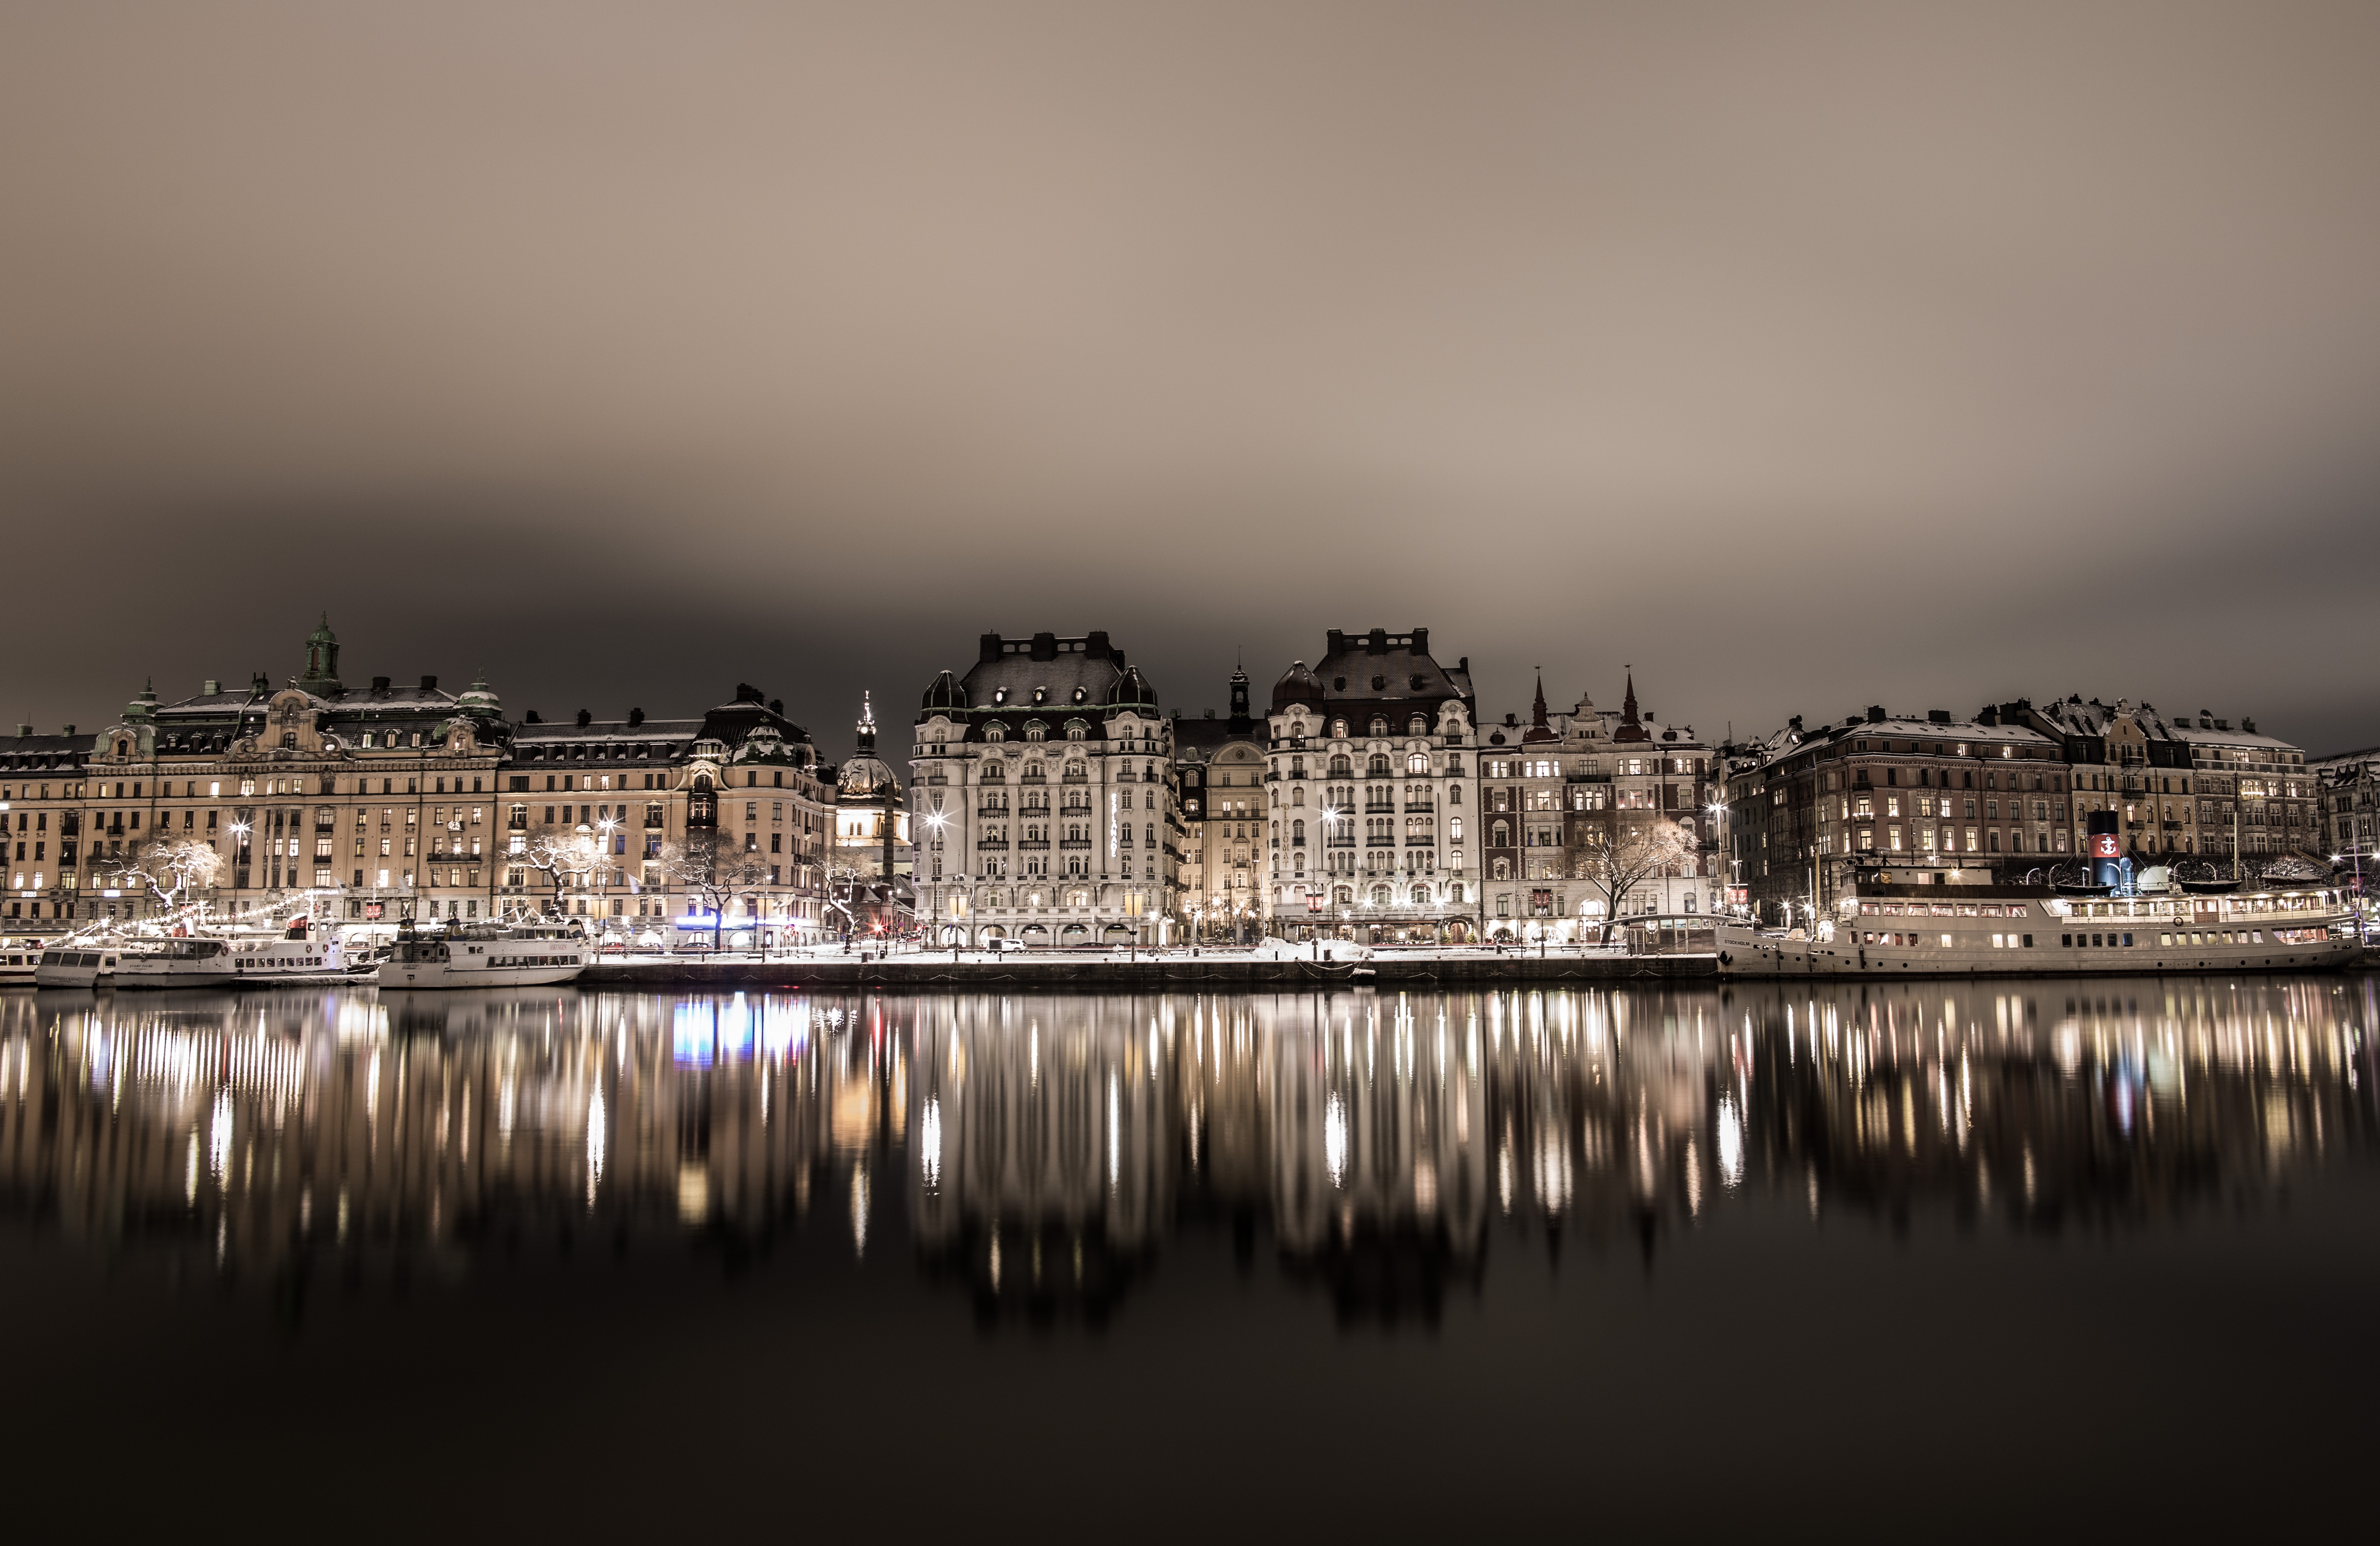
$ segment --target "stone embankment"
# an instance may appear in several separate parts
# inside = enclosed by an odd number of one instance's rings
[[[1128,992],[1208,988],[1228,989],[1396,988],[1710,979],[1716,976],[1716,958],[1710,954],[1502,956],[1476,952],[1448,956],[1383,957],[1362,962],[1275,960],[1236,955],[1171,955],[1151,959],[1015,957],[953,960],[947,956],[903,954],[867,961],[856,954],[770,960],[616,960],[592,964],[578,981],[584,987],[797,988]]]

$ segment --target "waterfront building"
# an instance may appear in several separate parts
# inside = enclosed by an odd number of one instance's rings
[[[2066,821],[2072,853],[2082,854],[2090,815],[2097,812],[2112,821],[2119,848],[2138,867],[2218,851],[2200,829],[2193,787],[2196,777],[2191,747],[2147,705],[2119,698],[2112,706],[2077,695],[2037,707],[2028,698],[1997,706],[1998,718],[2028,725],[2058,742],[2073,780]]]
[[[1177,914],[1175,845],[1167,834],[1180,828],[1170,776],[1172,731],[1153,686],[1101,631],[1067,638],[1045,632],[1022,640],[982,634],[977,660],[963,676],[945,670],[928,686],[915,726],[908,810],[929,845],[927,873],[917,880],[918,907],[938,943],[977,944],[994,936],[1060,947],[1166,943]]]
[[[2320,759],[2308,765],[2308,773],[2315,779],[2319,802],[2320,842],[2328,848],[2328,856],[2336,869],[2354,876],[2358,897],[2369,894],[2370,879],[2380,861],[2380,847],[2375,847],[2375,822],[2380,820],[2380,747],[2372,747]]]
[[[1620,709],[1599,709],[1585,695],[1567,712],[1549,713],[1540,678],[1526,727],[1512,714],[1488,734],[1480,748],[1480,825],[1489,937],[1571,941],[1622,914],[1706,913],[1719,909],[1722,880],[1710,806],[1718,782],[1716,751],[1696,739],[1691,727],[1664,727],[1639,707],[1631,671]],[[1657,854],[1651,843],[1656,827],[1669,827]]]
[[[1270,813],[1266,779],[1265,725],[1253,715],[1250,680],[1244,670],[1235,670],[1229,682],[1229,717],[1174,718],[1172,722],[1174,769],[1182,829],[1179,886],[1183,913],[1195,937],[1248,940],[1263,936],[1274,912],[1267,834]]]
[[[165,704],[147,688],[97,735],[20,736],[0,745],[0,796],[26,824],[27,861],[9,864],[8,920],[64,927],[202,902],[214,916],[370,924],[563,913],[660,944],[685,912],[719,912],[751,920],[747,944],[804,937],[819,931],[832,791],[808,736],[750,686],[697,719],[596,721],[583,710],[573,725],[544,724],[533,709],[516,726],[484,680],[451,694],[431,675],[405,686],[383,675],[351,688],[339,676],[339,642],[324,622],[305,640],[305,670],[277,688],[261,672],[241,688],[209,679],[196,695]],[[159,876],[159,853],[178,847],[190,860],[180,876]],[[689,852],[734,855],[715,872],[689,860]]]
[[[834,769],[822,762],[808,733],[751,684],[738,684],[735,697],[695,717],[657,720],[634,708],[623,720],[601,721],[582,708],[569,724],[545,723],[533,710],[515,730],[504,770],[504,864],[495,899],[502,912],[533,911],[619,921],[608,925],[652,946],[691,935],[754,947],[809,942],[839,929],[829,904],[827,846],[835,817]]]
[[[1427,628],[1395,634],[1378,628],[1356,634],[1330,629],[1318,664],[1293,663],[1274,685],[1267,722],[1267,883],[1277,934],[1293,939],[1325,936],[1377,942],[1471,937],[1480,923],[1480,864],[1472,794],[1475,791],[1476,705],[1466,657],[1449,669],[1431,657]]]
[[[2218,864],[2236,863],[2245,873],[2259,873],[2284,856],[2327,861],[2319,825],[2318,780],[2301,747],[2257,731],[2253,719],[2242,719],[2238,728],[2203,709],[2195,716],[2180,716],[2168,722],[2173,735],[2188,748],[2193,773],[2202,854],[2212,854]]]
[[[1961,722],[1942,709],[1903,718],[1872,706],[1865,713],[1805,731],[1798,716],[1767,744],[1765,756],[1741,758],[1731,768],[1727,791],[1729,864],[1761,922],[1806,926],[1858,871],[1912,884],[1937,884],[1987,871],[2006,876],[2047,871],[2077,852],[2070,834],[2070,768],[2062,759],[2062,743],[1990,709]]]

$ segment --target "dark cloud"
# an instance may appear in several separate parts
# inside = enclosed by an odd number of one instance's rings
[[[2365,664],[2380,381],[2378,12],[2367,6],[18,6],[0,18],[0,510],[8,532],[9,718],[91,720],[140,684],[295,669],[295,640],[327,605],[358,674],[489,671],[516,707],[686,709],[756,679],[840,743],[863,685],[899,710],[981,630],[1110,628],[1178,705],[1219,703],[1235,646],[1265,678],[1334,627],[1429,625],[1447,654],[1469,653],[1490,707],[1521,707],[1539,662],[1552,696],[1613,695],[1630,660],[1658,708],[1703,728],[2073,689],[2242,715],[2318,749],[2380,739],[2380,691]]]

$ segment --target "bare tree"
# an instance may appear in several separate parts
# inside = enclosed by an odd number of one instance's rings
[[[767,867],[760,855],[735,848],[732,835],[700,831],[690,833],[685,841],[664,844],[659,864],[668,879],[691,893],[713,917],[713,949],[720,948],[724,915],[733,902],[767,884]]]
[[[1694,857],[1694,841],[1678,824],[1656,813],[1609,812],[1600,826],[1589,828],[1576,864],[1578,877],[1589,881],[1603,896],[1607,904],[1599,939],[1608,942],[1623,900],[1641,881],[1677,872]]]
[[[190,895],[214,886],[224,866],[224,859],[212,845],[195,839],[161,837],[136,843],[128,853],[102,861],[102,874],[115,888],[141,890],[155,899],[163,911],[177,909]]]
[[[547,827],[529,835],[519,849],[504,856],[509,866],[534,871],[545,878],[552,892],[549,912],[558,915],[563,910],[564,893],[595,869],[603,860],[592,838],[581,838],[569,828]]]

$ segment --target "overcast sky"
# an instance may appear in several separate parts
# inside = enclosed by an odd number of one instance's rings
[[[2352,5],[13,5],[0,9],[0,719],[94,728],[152,673],[168,698],[212,676],[295,673],[300,638],[327,607],[348,676],[489,673],[510,710],[686,713],[757,682],[843,755],[862,688],[904,724],[933,670],[970,661],[978,633],[1109,629],[1178,707],[1219,707],[1237,648],[1262,689],[1331,628],[1428,626],[1443,658],[1470,655],[1486,711],[1525,710],[1536,664],[1552,699],[1616,702],[1628,662],[1648,704],[1702,731],[2071,692],[2256,719],[2317,752],[2380,742],[2374,600],[2380,518],[2380,6]]]

